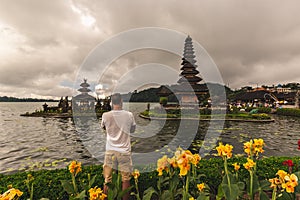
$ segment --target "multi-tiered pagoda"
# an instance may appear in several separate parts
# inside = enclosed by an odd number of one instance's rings
[[[181,65],[182,65],[180,74],[181,78],[177,81],[179,85],[176,87],[176,91],[175,92],[176,96],[181,98],[180,100],[182,105],[198,105],[199,103],[199,96],[200,96],[207,93],[208,90],[205,84],[199,84],[200,81],[202,81],[202,78],[198,76],[199,72],[196,68],[197,68],[192,40],[193,39],[189,36],[188,36],[185,41],[184,50],[182,61]]]
[[[185,41],[184,51],[182,60],[183,60],[181,64],[182,66],[180,70],[182,70],[181,75],[180,73],[181,78],[178,81],[179,84],[184,84],[195,85],[203,79],[196,75],[200,73],[198,72],[200,71],[196,70],[197,65],[194,63],[196,63],[193,46],[192,42],[192,38],[189,36],[188,36]]]
[[[77,90],[82,93],[72,98],[73,109],[74,108],[76,109],[74,110],[79,110],[83,111],[94,110],[95,108],[95,98],[87,93],[91,92],[91,90],[89,88],[90,85],[87,83],[87,79],[84,79],[84,82],[79,85],[82,87]]]

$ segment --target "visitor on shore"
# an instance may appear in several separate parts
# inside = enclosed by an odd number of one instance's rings
[[[122,177],[122,189],[124,190],[130,187],[130,182],[132,170],[131,146],[130,139],[130,133],[133,133],[135,130],[136,124],[132,113],[128,111],[122,110],[122,99],[120,93],[114,93],[111,98],[112,106],[112,110],[108,112],[105,112],[102,116],[101,126],[106,130],[106,137],[107,135],[106,144],[106,150],[104,160],[103,171],[103,175],[105,180],[104,189],[104,193],[108,193],[108,186],[105,184],[112,181],[112,171],[115,169],[119,169],[121,173]],[[123,196],[123,200],[129,199],[129,192]]]

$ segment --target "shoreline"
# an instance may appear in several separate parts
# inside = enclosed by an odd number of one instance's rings
[[[228,121],[245,122],[257,122],[264,123],[273,122],[276,120],[272,119],[264,120],[246,119],[235,119],[231,118],[217,119],[210,119],[188,118],[182,117],[184,118],[175,118],[155,117],[151,117],[140,114],[139,115],[140,117],[144,119],[153,120],[191,120],[208,121]]]

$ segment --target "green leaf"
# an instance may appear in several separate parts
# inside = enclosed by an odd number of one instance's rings
[[[96,175],[94,176],[93,176],[89,183],[89,188],[91,188],[95,181],[97,175]]]
[[[258,178],[256,174],[253,174],[253,194],[254,194],[259,191],[260,188],[260,184]]]
[[[74,198],[79,199],[84,199],[86,196],[86,192],[84,189],[80,194],[76,195],[76,197]]]
[[[218,192],[216,198],[216,200],[221,200],[224,196],[225,198],[225,195],[222,188],[222,184],[220,184],[218,188]]]
[[[118,191],[117,198],[118,199],[120,199],[134,187],[132,186],[128,187],[130,188],[126,188],[126,189],[119,192]]]
[[[260,189],[262,190],[269,191],[273,189],[269,186],[271,185],[269,181],[265,180],[261,180],[263,181],[260,181]]]
[[[166,190],[162,193],[162,195],[160,199],[171,199],[171,195],[172,196],[170,191]]]
[[[269,200],[270,199],[268,195],[264,192],[261,192],[260,195],[260,200]]]
[[[75,192],[72,184],[69,182],[65,180],[62,180],[61,182],[62,186],[67,193],[70,194],[74,194]]]
[[[169,185],[170,183],[170,190],[171,192],[175,192],[175,190],[176,190],[179,183],[179,179],[178,176],[173,176],[172,179],[171,178]]]
[[[209,195],[201,193],[200,194],[196,200],[209,200],[210,199]]]
[[[237,198],[239,194],[239,188],[237,184],[232,184],[231,183],[230,188],[228,184],[222,184],[222,189],[224,192],[225,198],[229,200],[230,198],[230,200],[234,200],[237,199]]]
[[[144,191],[143,198],[141,199],[146,200],[151,200],[151,198],[153,194],[157,194],[158,195],[157,191],[152,187],[148,188],[148,189]]]

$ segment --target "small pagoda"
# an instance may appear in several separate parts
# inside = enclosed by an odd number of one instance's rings
[[[91,92],[91,90],[89,88],[90,85],[87,83],[87,79],[84,79],[84,82],[79,85],[82,87],[77,90],[82,93],[72,98],[72,101],[73,107],[75,110],[76,111],[93,111],[95,108],[95,98],[87,93]]]
[[[179,97],[182,105],[199,105],[199,99],[201,95],[206,94],[207,94],[208,90],[205,84],[199,84],[200,81],[202,81],[202,78],[198,76],[199,72],[196,68],[198,67],[196,64],[192,39],[189,35],[185,40],[184,51],[181,65],[182,65],[181,69],[180,78],[177,82],[179,84],[176,88],[175,95]]]

